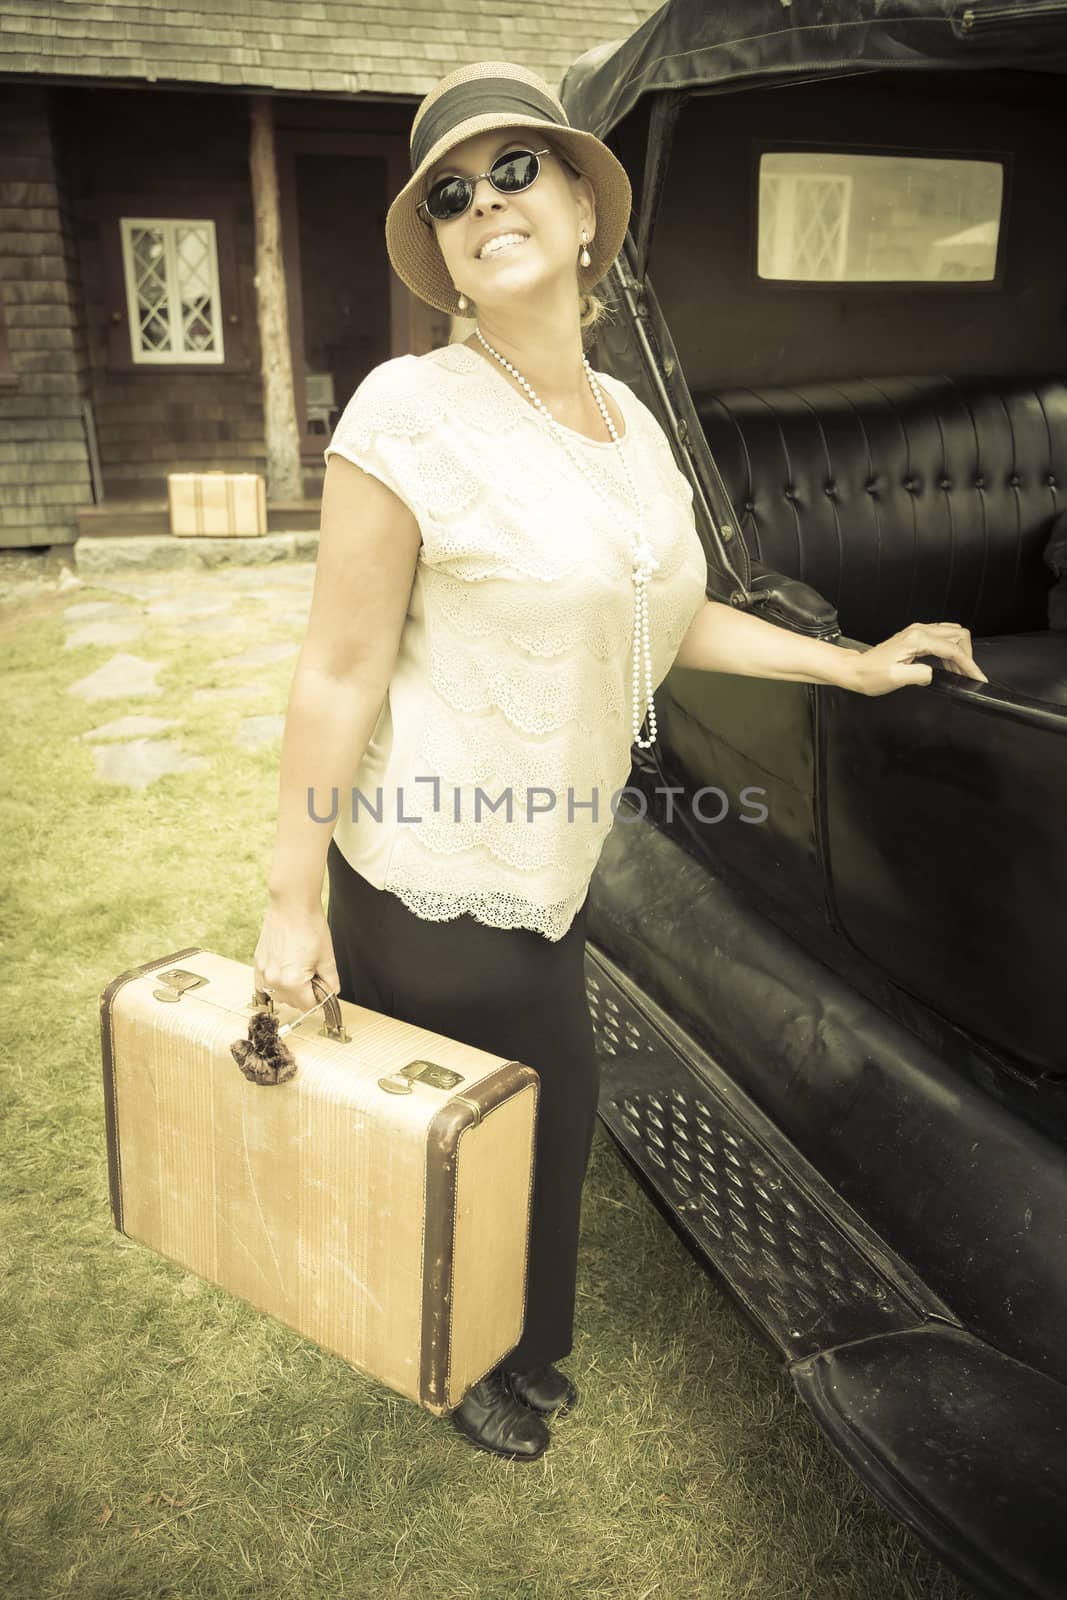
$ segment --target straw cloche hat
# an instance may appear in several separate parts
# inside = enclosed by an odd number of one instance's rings
[[[455,287],[446,267],[432,227],[415,208],[425,198],[427,173],[455,146],[472,137],[498,128],[525,127],[549,132],[552,145],[581,173],[590,179],[596,194],[596,233],[588,248],[591,260],[588,268],[578,268],[580,290],[587,293],[603,278],[620,252],[629,222],[632,200],[631,187],[625,169],[605,144],[592,133],[572,128],[559,98],[544,79],[521,65],[498,61],[484,61],[462,67],[443,78],[421,103],[414,119],[410,139],[412,175],[389,208],[385,228],[388,253],[396,273],[418,297],[439,310],[461,316]]]

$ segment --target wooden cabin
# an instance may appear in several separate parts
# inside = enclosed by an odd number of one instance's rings
[[[316,528],[327,438],[349,395],[370,368],[393,355],[422,352],[449,340],[451,321],[415,299],[391,270],[383,237],[387,206],[410,174],[408,137],[415,108],[437,80],[465,62],[501,58],[528,65],[556,86],[575,57],[597,43],[627,36],[655,7],[616,0],[532,0],[520,10],[479,0],[450,0],[447,11],[420,0],[388,6],[328,0],[192,0],[179,11],[154,0],[104,5],[52,0],[5,0],[0,35],[0,547],[72,544],[81,533],[167,534],[167,475],[183,471],[253,471],[266,475],[270,529]]]

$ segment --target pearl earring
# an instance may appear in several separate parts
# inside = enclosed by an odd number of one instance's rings
[[[462,313],[468,309],[468,301],[465,295],[459,291],[457,304],[459,312]]]
[[[591,258],[587,246],[587,232],[583,229],[582,236],[582,250],[579,258],[582,268],[588,268],[591,264]]]

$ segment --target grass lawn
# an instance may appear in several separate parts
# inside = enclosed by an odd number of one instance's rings
[[[292,611],[310,592],[289,587],[286,616],[227,571],[167,577],[160,595],[226,596],[230,630],[205,634],[103,584],[7,600],[0,614],[5,693],[3,790],[0,799],[4,1035],[0,1194],[0,1595],[5,1600],[341,1600],[345,1597],[630,1600],[963,1600],[972,1593],[885,1512],[829,1449],[780,1368],[638,1190],[600,1127],[585,1193],[575,1352],[565,1365],[582,1391],[578,1410],[555,1423],[549,1452],[529,1466],[483,1454],[439,1420],[239,1301],[116,1232],[109,1211],[98,1011],[100,990],[123,970],[194,943],[250,963],[261,922],[277,795],[277,744],[247,750],[237,742],[239,718],[283,712],[294,659],[241,669],[223,661],[264,640],[301,639]],[[126,714],[175,719],[165,733],[208,765],[157,779],[141,793],[97,779],[88,730]],[[120,651],[158,661],[159,695],[88,702],[68,689]],[[131,643],[65,645],[78,620],[65,609],[95,601],[116,603],[142,631]],[[255,697],[195,700],[196,689],[259,683]],[[285,586],[284,571],[259,568],[247,586]]]

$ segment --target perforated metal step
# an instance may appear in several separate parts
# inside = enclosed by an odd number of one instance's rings
[[[726,1283],[746,1312],[789,1361],[850,1341],[915,1326],[931,1317],[957,1324],[957,1319],[851,1210],[714,1061],[592,945],[586,945],[586,986],[602,1073],[600,1115],[618,1146],[657,1200]]]

